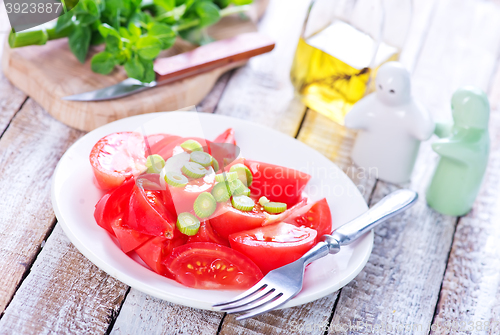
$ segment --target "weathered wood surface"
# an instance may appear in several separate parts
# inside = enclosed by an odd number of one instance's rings
[[[57,226],[52,233],[54,219],[49,200],[50,186],[47,182],[61,153],[81,134],[62,125],[44,112],[30,99],[18,111],[26,97],[15,88],[4,90],[0,80],[0,118],[5,117],[2,130],[10,123],[0,142],[0,186],[9,197],[0,197],[0,312],[8,305],[0,320],[0,334],[23,333],[78,333],[101,334],[110,331],[115,334],[323,334],[326,325],[330,334],[344,333],[338,326],[359,321],[370,324],[418,325],[409,331],[377,331],[386,334],[427,333],[424,323],[444,324],[449,321],[500,321],[500,280],[497,272],[499,255],[496,246],[500,238],[497,222],[498,192],[498,148],[500,140],[496,131],[486,183],[472,213],[459,221],[445,276],[445,271],[457,218],[441,216],[426,207],[423,198],[411,211],[376,230],[374,251],[367,266],[356,279],[338,293],[300,307],[277,311],[241,322],[220,313],[203,311],[163,302],[135,290],[126,295],[127,287],[99,270],[77,252]],[[446,115],[452,90],[468,82],[489,90],[491,97],[498,97],[500,90],[500,70],[492,80],[498,58],[500,22],[498,4],[494,6],[491,1],[467,0],[426,1],[415,2],[416,14],[421,19],[411,33],[412,39],[402,54],[402,61],[414,71],[414,93],[437,115]],[[298,133],[305,110],[300,104],[293,105],[291,86],[287,88],[288,72],[282,69],[293,56],[295,44],[290,42],[272,59],[258,60],[220,81],[200,107],[200,111],[221,113],[251,120],[278,129],[319,149],[343,168],[356,184],[365,187],[365,198],[374,202],[399,186],[378,182],[359,173],[347,157],[354,138],[352,133],[330,124],[321,116],[309,111]],[[422,196],[436,159],[427,142],[422,148],[411,187],[419,190]],[[280,11],[284,8],[298,8],[283,0],[273,0],[282,7],[272,7],[275,15],[292,15],[290,10]],[[265,18],[261,29],[273,27],[273,20],[292,23],[292,19],[276,19]],[[282,24],[277,35],[299,32]],[[500,121],[496,115],[492,117],[492,127],[500,127]],[[348,333],[365,334],[369,331],[351,329]],[[41,242],[50,235],[39,256]],[[10,303],[17,286],[22,279],[22,284]],[[497,106],[499,99],[494,98],[491,106]],[[438,298],[444,274],[444,280],[439,303]],[[333,146],[324,148],[324,139]],[[442,329],[435,334],[451,333]],[[491,329],[483,333],[499,334]],[[274,69],[271,62],[280,62]]]
[[[27,96],[23,92],[13,86],[6,78],[0,70],[0,136],[1,136],[15,114],[20,108],[22,104],[26,100]],[[4,39],[8,35],[5,33],[6,29],[5,21],[0,24],[0,59],[3,51],[2,47]],[[7,15],[5,13],[1,13],[0,16],[2,18]],[[1,3],[0,6],[4,6]]]
[[[252,318],[240,321],[236,321],[234,315],[227,315],[223,323],[219,334],[230,335],[254,335],[261,334],[272,335],[305,334],[324,334],[326,328],[329,323],[332,310],[337,299],[338,293],[336,292],[323,298],[304,305],[286,309],[274,311]]]
[[[217,333],[219,325],[224,314],[222,313],[201,310],[182,306],[161,300],[148,295],[134,289],[131,289],[116,321],[111,332],[112,335],[139,334],[194,334],[207,335]]]
[[[110,322],[117,314],[127,291],[128,286],[116,280],[100,270],[83,256],[68,239],[58,224],[44,246],[31,269],[31,273],[23,282],[0,321],[0,334],[50,334],[54,333],[93,334],[102,334],[106,332]]]
[[[2,312],[13,295],[17,286],[29,268],[39,250],[40,245],[54,224],[54,216],[50,200],[50,180],[54,169],[59,159],[72,142],[80,136],[80,132],[65,126],[50,117],[32,100],[28,100],[13,119],[0,142],[0,191],[3,195],[0,199],[0,266],[0,309]]]

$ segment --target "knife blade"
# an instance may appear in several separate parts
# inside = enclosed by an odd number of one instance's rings
[[[274,49],[275,43],[268,37],[259,33],[255,32],[242,34],[231,38],[210,43],[199,47],[191,51],[170,57],[156,59],[154,63],[154,68],[156,75],[156,80],[150,83],[144,83],[133,78],[129,78],[117,84],[100,89],[68,96],[63,97],[62,100],[75,101],[101,101],[115,99],[127,96],[175,81],[213,70],[233,63],[237,65],[243,64],[247,60],[252,57],[269,52]]]

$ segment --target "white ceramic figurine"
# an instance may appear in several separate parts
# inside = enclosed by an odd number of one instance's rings
[[[354,163],[367,170],[377,169],[378,178],[393,183],[404,183],[409,181],[411,176],[421,141],[429,139],[434,131],[434,123],[426,109],[412,98],[410,76],[409,72],[398,62],[388,62],[381,66],[376,77],[376,92],[365,97],[356,103],[346,117],[345,122],[346,127],[359,130],[351,155]]]

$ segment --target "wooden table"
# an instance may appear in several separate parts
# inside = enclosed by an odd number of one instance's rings
[[[350,283],[338,292],[302,306],[273,312],[240,322],[230,315],[185,307],[162,301],[130,288],[101,271],[77,251],[57,224],[50,202],[50,179],[57,163],[64,151],[83,134],[60,123],[0,75],[0,274],[0,334],[310,334],[367,334],[372,332],[380,334],[472,334],[500,334],[500,117],[498,109],[500,100],[500,3],[490,0],[414,0],[414,23],[400,60],[412,71],[414,94],[438,117],[448,114],[452,91],[465,84],[475,85],[488,92],[492,106],[491,125],[491,156],[483,187],[471,213],[461,218],[440,215],[425,205],[424,192],[437,160],[428,142],[422,146],[411,185],[391,185],[359,172],[348,159],[354,133],[342,128],[294,100],[288,72],[307,7],[307,0],[273,0],[259,28],[278,41],[275,52],[254,59],[245,67],[224,76],[199,107],[202,112],[223,114],[254,121],[279,130],[308,144],[336,162],[354,180],[370,205],[397,188],[408,187],[420,191],[421,199],[411,210],[376,229],[373,252],[364,270]],[[462,331],[449,329],[453,323]]]

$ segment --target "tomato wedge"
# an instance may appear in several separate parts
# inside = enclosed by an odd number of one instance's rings
[[[227,239],[229,235],[237,232],[256,228],[262,226],[268,216],[255,206],[253,210],[248,212],[244,212],[234,208],[229,202],[220,204],[217,210],[210,219],[210,224],[222,238]]]
[[[249,168],[253,175],[253,181],[250,187],[252,194],[258,197],[265,196],[271,201],[280,202],[284,202],[290,207],[296,204],[301,199],[303,190],[311,177],[309,174],[293,169],[261,162],[249,160],[245,160],[245,165]]]
[[[228,128],[228,129],[219,135],[213,142],[222,143],[230,143],[236,145],[236,143],[234,131],[232,128]]]
[[[131,228],[139,232],[155,236],[162,236],[169,239],[173,237],[173,231],[175,227],[176,219],[175,215],[168,211],[164,204],[166,201],[166,193],[160,183],[159,174],[144,174],[137,178],[131,197],[130,196],[128,223]]]
[[[146,146],[146,158],[148,155],[157,154],[163,148],[173,142],[182,137],[178,136],[160,133],[158,134],[154,134],[146,136],[145,142]]]
[[[104,137],[97,142],[92,149],[89,158],[91,163],[98,187],[102,189],[111,189],[119,186],[128,178],[132,176],[138,176],[141,172],[145,170],[145,143],[142,135],[135,132],[117,132]]]
[[[170,272],[166,268],[163,264],[163,261],[172,253],[173,249],[184,244],[188,237],[177,230],[175,230],[173,239],[169,239],[162,237],[154,237],[135,250],[135,251],[139,256],[152,270],[161,275],[174,279]]]
[[[298,227],[284,222],[247,231],[243,231],[229,236],[229,241],[232,248],[247,256],[266,274],[272,270],[292,262],[298,259],[312,247],[316,244],[317,231],[304,227]]]
[[[202,242],[210,242],[226,246],[229,246],[229,242],[225,239],[220,236],[216,231],[214,231],[208,219],[200,223],[200,227],[198,233],[194,235],[189,237],[187,243]]]
[[[323,235],[332,233],[332,220],[330,208],[325,198],[311,204],[305,206],[299,209],[292,214],[286,219],[284,221],[299,227],[302,226],[310,228],[316,230],[318,234],[318,241]]]
[[[143,234],[132,229],[127,226],[127,219],[125,214],[124,217],[114,221],[112,224],[112,228],[116,237],[118,240],[121,248],[124,253],[127,253],[135,249],[143,244],[149,240],[155,238],[151,235]]]
[[[246,289],[251,287],[263,277],[261,270],[247,257],[237,251],[227,247],[207,242],[198,242],[196,243],[191,243],[175,248],[170,256],[165,260],[164,264],[178,282],[189,287],[204,289]]]
[[[136,182],[131,178],[122,185],[104,195],[95,206],[94,217],[98,225],[107,230],[111,235],[116,236],[112,227],[112,223],[117,220],[122,218],[123,214],[128,211],[128,205],[131,193]]]

